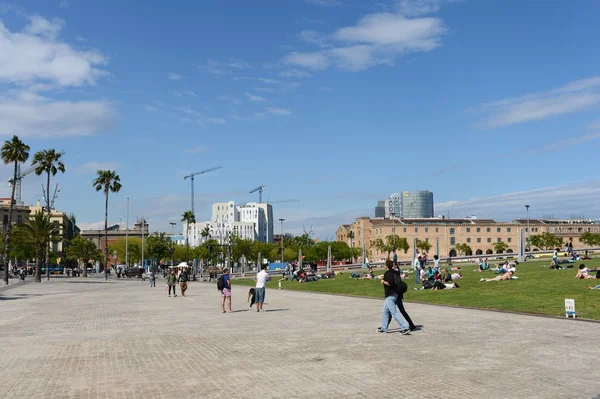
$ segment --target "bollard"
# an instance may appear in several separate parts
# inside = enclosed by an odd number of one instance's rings
[[[282,289],[282,285],[280,280],[278,283],[278,284],[280,291]]]

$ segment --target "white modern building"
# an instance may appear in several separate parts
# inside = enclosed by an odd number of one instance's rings
[[[232,201],[227,202],[220,202],[212,204],[212,213],[210,221],[200,222],[190,225],[190,246],[195,247],[201,245],[206,239],[200,234],[208,226],[210,230],[210,238],[225,244],[229,235],[231,234],[244,239],[256,240],[264,242],[273,242],[273,214],[271,204],[253,202],[242,205],[237,205]],[[185,223],[183,225],[183,231],[184,239],[187,235],[187,227]]]

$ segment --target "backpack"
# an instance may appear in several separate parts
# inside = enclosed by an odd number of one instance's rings
[[[218,291],[222,291],[225,287],[224,277],[222,274],[217,280],[217,287]]]
[[[187,273],[182,273],[180,277],[180,280],[183,282],[188,282],[189,279]]]
[[[394,283],[396,290],[396,292],[398,295],[406,293],[407,289],[407,283],[403,282],[399,273],[395,273],[393,274],[394,278]]]

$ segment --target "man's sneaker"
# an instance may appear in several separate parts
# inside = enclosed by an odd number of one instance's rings
[[[415,326],[411,326],[410,328],[409,326],[409,331],[413,331],[417,330],[417,327]]]
[[[400,334],[404,335],[408,335],[410,333],[410,329],[404,329],[400,331]]]
[[[387,333],[387,331],[382,329],[381,327],[378,327],[377,331],[380,333]]]

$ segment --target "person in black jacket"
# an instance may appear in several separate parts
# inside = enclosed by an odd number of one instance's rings
[[[409,334],[410,330],[407,324],[398,313],[396,309],[396,300],[399,292],[397,281],[400,281],[400,276],[395,276],[392,263],[387,263],[387,269],[381,282],[384,287],[385,299],[382,314],[382,324],[380,328],[378,328],[378,332],[385,333],[388,331],[388,319],[390,315],[397,321],[401,328],[400,332],[404,335]]]
[[[410,317],[406,311],[403,304],[403,293],[399,292],[397,296],[396,302],[396,306],[397,306],[401,314],[408,323],[410,331],[412,331],[416,330],[416,327],[412,321]],[[391,313],[388,318],[388,329],[392,318],[392,317]],[[396,273],[400,274],[400,271],[396,269],[392,269]],[[391,261],[387,260],[386,265]]]

